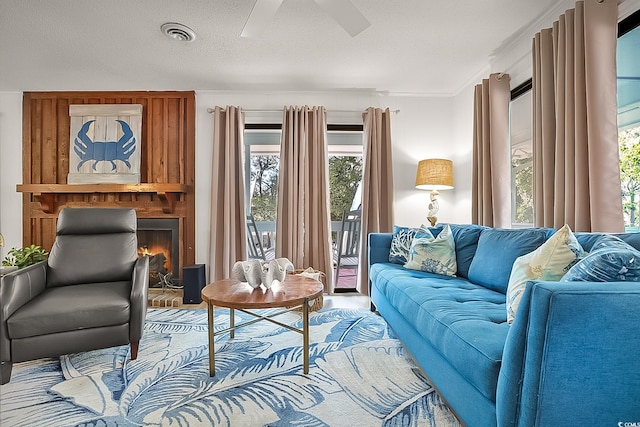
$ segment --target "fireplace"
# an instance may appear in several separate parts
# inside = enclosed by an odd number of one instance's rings
[[[160,274],[164,275],[172,272],[172,277],[176,278],[180,278],[179,265],[179,220],[176,218],[138,218],[137,227],[138,249],[138,256],[149,256],[149,271],[150,279],[149,283],[151,287],[160,287]]]

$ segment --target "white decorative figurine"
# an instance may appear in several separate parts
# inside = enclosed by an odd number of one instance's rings
[[[268,290],[276,280],[280,282],[284,282],[288,270],[293,271],[294,269],[293,264],[286,258],[280,258],[275,260],[265,261],[254,259],[246,261],[237,261],[232,268],[231,277],[242,282],[246,282],[254,288],[258,288],[262,283]]]

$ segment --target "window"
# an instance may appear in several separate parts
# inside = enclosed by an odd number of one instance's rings
[[[637,11],[620,23],[618,28],[617,57],[618,138],[620,153],[620,169],[625,227],[627,231],[640,231],[640,57],[636,54],[640,48],[640,11]],[[533,167],[532,144],[532,104],[531,79],[512,90],[510,108],[510,121],[512,172],[512,224],[513,228],[533,226]]]
[[[358,126],[351,130],[331,130],[327,133],[329,156],[330,209],[331,221],[341,221],[344,211],[359,209],[361,202],[361,184],[363,167],[362,150],[362,127]]]
[[[247,209],[253,216],[256,222],[263,250],[268,259],[274,258],[275,252],[275,238],[279,165],[280,156],[279,151],[281,133],[279,129],[258,129],[254,130],[245,130],[245,204]]]
[[[511,166],[512,170],[511,176],[512,212],[512,228],[533,227],[533,167],[532,100],[531,81],[529,80],[512,91],[512,98],[510,105]]]
[[[245,131],[245,185],[246,205],[249,211],[253,214],[256,221],[275,221],[276,216],[277,190],[277,182],[279,170],[279,154],[280,130],[261,130],[259,131]]]
[[[618,75],[617,84],[618,112],[618,138],[620,153],[620,169],[625,227],[627,231],[640,231],[640,214],[639,210],[640,194],[640,64],[637,53],[640,48],[640,11],[637,11],[628,18],[622,21],[619,26],[617,48],[617,71]]]
[[[280,143],[281,134],[280,125],[274,124],[265,125],[247,125],[245,131],[245,200],[248,211],[253,215],[260,234],[265,253],[272,254],[275,249],[275,241]],[[330,208],[333,234],[339,226],[344,211],[358,208],[360,204],[360,185],[362,177],[362,125],[328,125],[327,135],[329,156]]]

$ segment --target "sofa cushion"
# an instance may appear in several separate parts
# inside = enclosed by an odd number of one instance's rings
[[[463,278],[437,275],[414,270],[407,270],[396,264],[375,264],[371,267],[370,276],[376,288],[417,330],[420,335],[438,350],[449,362],[452,366],[490,400],[495,402],[495,394],[502,355],[502,351],[509,327],[506,321],[505,295],[472,283]]]
[[[403,264],[407,262],[411,244],[414,238],[419,237],[429,237],[431,235],[427,229],[423,227],[417,228],[401,227],[394,224],[394,228],[389,255],[389,262]]]
[[[49,288],[14,313],[7,321],[8,334],[11,339],[22,338],[74,330],[125,324],[129,322],[130,314],[130,303],[131,281],[83,284]],[[69,311],[70,306],[75,309]]]
[[[469,278],[472,282],[502,293],[506,293],[507,287],[513,264],[517,258],[533,251],[543,244],[546,239],[546,233],[544,229],[531,228],[533,229],[483,229],[480,235],[476,252],[469,269]]]
[[[417,237],[413,239],[409,253],[408,260],[403,266],[406,268],[450,276],[454,276],[457,270],[456,255],[453,236],[450,228],[447,224],[435,239],[428,230],[428,235],[424,237]]]
[[[507,319],[509,325],[513,322],[523,293],[525,289],[527,281],[532,280],[559,281],[585,253],[568,225],[565,225],[554,234],[545,242],[531,253],[518,257],[514,263],[509,280],[506,297]]]
[[[591,252],[584,258],[570,269],[561,279],[563,282],[574,281],[587,281],[598,282],[621,281],[640,281],[640,252],[628,244],[617,237],[612,235],[603,235],[593,244]]]
[[[617,237],[630,245],[635,249],[640,250],[640,233],[637,232],[633,233],[611,233],[583,232],[576,232],[575,234],[579,242],[585,251],[590,252],[592,251],[592,246],[603,236],[613,236]]]
[[[457,271],[457,275],[464,278],[468,278],[469,269],[476,252],[479,238],[481,233],[487,227],[476,225],[463,225],[451,224],[450,226],[453,233],[456,251]]]

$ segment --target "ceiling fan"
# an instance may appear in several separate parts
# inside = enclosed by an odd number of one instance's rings
[[[363,15],[350,0],[313,0],[327,13],[353,37],[354,37],[371,25],[364,15]],[[245,24],[241,34],[242,37],[254,37],[261,33],[267,26],[281,5],[284,0],[256,0],[255,4]]]

